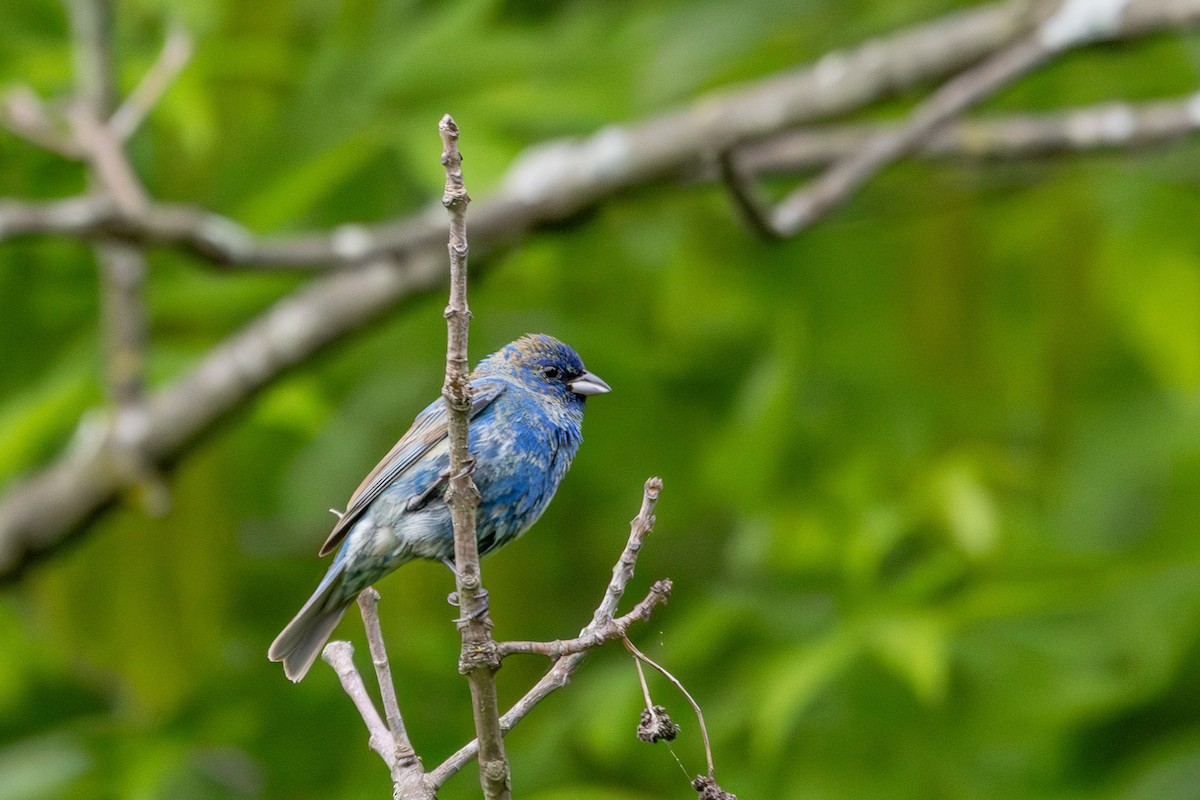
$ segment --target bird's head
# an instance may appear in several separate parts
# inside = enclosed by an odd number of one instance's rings
[[[476,375],[500,375],[519,381],[527,388],[570,405],[582,405],[587,396],[607,393],[612,390],[601,378],[587,371],[577,353],[563,342],[544,334],[527,334],[484,359],[477,368]]]

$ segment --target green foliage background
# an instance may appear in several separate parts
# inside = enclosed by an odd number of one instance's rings
[[[763,244],[741,228],[719,188],[668,186],[633,194],[474,265],[472,350],[477,357],[530,330],[567,339],[616,390],[590,406],[583,451],[550,510],[530,535],[484,564],[500,638],[569,637],[591,615],[649,474],[665,477],[658,526],[630,594],[670,575],[676,593],[636,641],[685,680],[708,714],[721,782],[744,798],[1098,798],[1200,798],[1200,145],[1187,143],[1152,153],[1095,155],[1011,164],[908,164],[890,170],[829,221],[785,244]],[[388,778],[328,668],[293,687],[264,654],[324,569],[314,552],[350,491],[439,388],[445,335],[440,294],[417,300],[278,383],[177,465],[170,515],[150,520],[130,502],[0,595],[0,798],[386,798]],[[177,13],[198,38],[198,55],[131,147],[136,166],[156,197],[201,203],[267,233],[386,218],[420,207],[441,193],[436,119],[448,110],[461,122],[469,187],[482,198],[527,144],[657,112],[713,89],[789,68],[837,47],[951,10],[948,0],[547,3],[538,1],[130,2],[120,4],[121,81],[128,88],[156,56],[165,20]],[[0,245],[0,482],[59,453],[81,413],[100,402],[96,278],[86,244],[43,240]],[[610,647],[508,737],[516,796],[530,800],[624,800],[692,796],[670,753],[634,741],[640,694],[631,662]],[[469,739],[469,712],[443,567],[416,563],[381,584],[385,622],[409,730],[429,766]],[[152,380],[167,381],[301,278],[211,272],[175,252],[154,252],[151,272]],[[999,96],[983,113],[1185,94],[1200,78],[1200,37],[1174,35],[1077,53]],[[54,95],[72,81],[64,13],[56,2],[6,3],[0,33],[0,76]],[[84,189],[79,168],[0,136],[0,195],[53,198]],[[703,769],[696,727],[681,699],[659,682],[653,689],[686,730],[674,749],[691,775]],[[503,701],[515,700],[546,666],[533,657],[511,660],[500,674]],[[476,796],[473,771],[446,787],[446,799]],[[341,628],[364,651],[357,619]]]

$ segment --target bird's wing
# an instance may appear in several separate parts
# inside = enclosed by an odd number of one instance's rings
[[[364,511],[382,492],[447,436],[447,418],[445,402],[438,400],[419,414],[411,427],[366,477],[350,498],[346,511],[340,518],[319,552],[324,557],[337,546]],[[470,416],[472,420],[504,392],[504,383],[473,383],[474,391]]]

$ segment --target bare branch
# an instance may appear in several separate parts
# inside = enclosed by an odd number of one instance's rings
[[[625,638],[628,629],[636,622],[648,620],[656,606],[667,601],[672,587],[672,581],[665,579],[654,583],[646,597],[627,614],[606,623],[588,625],[575,639],[545,642],[523,641],[499,642],[498,646],[501,657],[516,654],[537,654],[556,660],[565,656],[584,652],[598,647],[612,640]]]
[[[615,610],[628,582],[632,578],[638,555],[645,539],[652,530],[655,519],[653,514],[662,486],[661,479],[654,477],[646,482],[640,511],[631,523],[630,537],[613,571],[613,576],[591,622],[581,632],[580,638],[588,636],[590,632],[612,622]],[[553,692],[567,685],[573,674],[582,664],[586,656],[585,651],[570,654],[558,659],[548,672],[516,703],[500,719],[501,731],[506,734],[539,703]],[[478,742],[473,740],[426,775],[426,784],[436,789],[477,756]],[[665,596],[670,589],[669,582],[660,582],[654,586]],[[652,588],[651,593],[643,603],[649,602],[656,591]]]
[[[68,0],[69,18],[73,41],[73,55],[77,100],[86,105],[94,118],[100,120],[105,119],[114,104],[116,89],[111,49],[113,32],[113,0]]]
[[[375,707],[367,691],[364,683],[353,662],[353,646],[347,641],[333,641],[326,645],[322,653],[322,658],[334,668],[345,691],[355,704],[369,732],[369,747],[378,753],[391,770],[396,766],[396,753],[393,739]]]
[[[762,216],[758,205],[737,180],[729,181],[739,208],[753,218],[755,226],[781,237],[792,236],[813,224],[845,201],[882,169],[916,149],[941,126],[1071,47],[1144,31],[1152,16],[1135,13],[1138,3],[1084,4],[1076,0],[1064,0],[1055,13],[977,65],[952,78],[912,111],[906,123],[896,131],[884,131],[869,139],[860,150],[835,163],[810,186],[801,188],[782,200],[768,215]],[[1163,16],[1187,15],[1180,3]]]
[[[29,86],[18,86],[6,93],[0,103],[0,123],[11,132],[33,144],[68,158],[77,159],[82,155],[64,125],[56,125],[41,99]]]
[[[72,134],[81,152],[92,168],[97,184],[112,197],[118,207],[131,216],[143,211],[147,201],[146,193],[123,152],[121,143],[111,130],[85,104],[76,104],[71,107],[68,117],[72,127]]]
[[[742,167],[742,159],[731,150],[725,150],[719,154],[717,161],[717,174],[727,189],[735,207],[743,220],[755,234],[765,239],[780,239],[784,238],[774,226],[770,218],[772,213],[769,201],[754,179],[754,175]]]
[[[121,472],[132,476],[142,489],[140,496],[149,513],[164,514],[171,503],[166,485],[145,456],[142,439],[147,427],[144,385],[148,331],[147,313],[142,294],[146,271],[145,257],[139,249],[115,239],[99,239],[94,248],[101,279],[101,300],[105,350],[106,386],[115,411],[106,444]],[[66,108],[70,131],[81,157],[89,164],[89,177],[94,187],[110,196],[118,207],[130,214],[141,212],[147,198],[117,139],[103,121],[110,111],[116,91],[112,46],[114,24],[111,0],[71,0],[69,7],[75,59],[75,96]]]
[[[447,177],[442,202],[449,213],[450,302],[445,311],[448,330],[447,363],[443,396],[447,407],[450,479],[445,499],[452,516],[458,605],[463,616],[457,621],[463,639],[459,670],[466,675],[470,688],[479,751],[480,783],[487,800],[507,800],[510,796],[510,774],[500,726],[495,674],[501,662],[491,632],[492,623],[488,614],[487,593],[481,581],[476,533],[476,514],[480,495],[471,475],[475,462],[469,448],[469,425],[472,395],[468,357],[468,329],[471,315],[467,303],[467,243],[465,217],[470,198],[464,185],[458,146],[459,128],[448,114],[438,124],[443,146],[441,160]]]
[[[638,513],[631,522],[630,536],[613,570],[613,574],[604,596],[593,617],[592,625],[599,625],[612,620],[628,582],[632,579],[641,548],[646,538],[653,529],[656,520],[654,513],[659,498],[663,489],[663,480],[656,476],[648,479],[644,484],[642,501]]]
[[[1200,131],[1200,92],[1176,99],[1142,103],[1113,102],[1061,110],[1049,113],[1000,115],[948,124],[924,141],[916,154],[930,159],[1015,160],[1070,153],[1155,147],[1171,143]],[[870,139],[885,132],[895,136],[900,126],[859,124],[800,130],[740,148],[732,156],[740,175],[789,175],[819,168],[860,151]],[[714,173],[697,177],[714,178]]]
[[[539,225],[559,220],[616,193],[678,174],[694,174],[711,164],[712,154],[782,134],[803,124],[861,108],[926,81],[942,79],[994,51],[1028,23],[1027,2],[1012,1],[973,8],[841,51],[830,52],[811,65],[703,98],[688,107],[631,124],[607,127],[589,138],[548,142],[531,148],[515,163],[498,195],[480,202],[473,212],[472,235],[477,250],[513,240]],[[377,224],[347,224],[330,231],[253,240],[237,223],[204,212],[163,205],[161,214],[115,220],[109,216],[95,224],[117,226],[125,237],[185,246],[217,264],[280,269],[310,269],[360,265],[384,258],[403,259],[412,253],[443,245],[443,211],[435,207],[398,220]],[[1165,29],[1189,27],[1200,21],[1200,0],[1130,0],[1119,29],[1105,35],[1110,39],[1130,38]],[[63,233],[91,236],[95,225],[72,225]]]
[[[359,594],[358,600],[379,685],[387,720],[386,726],[382,721],[353,662],[353,647],[346,641],[332,641],[323,649],[322,658],[336,670],[343,688],[355,704],[368,730],[370,747],[380,755],[389,768],[393,785],[393,795],[396,800],[434,800],[437,791],[426,783],[424,769],[409,740],[396,698],[378,615],[378,592],[371,586]]]
[[[378,612],[379,594],[372,585],[358,595],[358,601],[379,686],[388,727],[393,745],[394,758],[389,766],[400,767],[412,765],[416,760],[416,754],[407,733],[399,708],[382,633]]]
[[[808,227],[845,201],[877,173],[915,148],[942,125],[1051,58],[1057,51],[1047,47],[1039,33],[1035,31],[946,83],[911,113],[907,122],[898,132],[884,132],[870,139],[860,151],[834,164],[812,186],[798,190],[784,199],[761,224],[781,237],[791,236]]]
[[[141,245],[170,245],[189,250],[218,266],[233,264],[254,263],[270,268],[307,269],[313,265],[305,262],[273,262],[260,256],[260,245],[249,232],[233,220],[192,206],[155,201],[136,213],[129,213],[106,195],[85,195],[56,201],[25,202],[8,199],[0,200],[0,240],[11,237],[46,234],[87,239],[113,237]],[[338,236],[337,229],[331,235]]]
[[[741,142],[761,139],[813,120],[860,108],[919,83],[951,74],[1008,39],[1025,18],[1025,3],[1017,0],[972,9],[870,41],[850,50],[832,52],[811,65],[701,99],[689,107],[628,125],[608,127],[588,138],[548,142],[533,147],[517,160],[498,196],[483,202],[473,211],[472,236],[478,253],[481,244],[495,244],[518,237],[536,225],[562,219],[603,198],[632,187],[657,182],[665,176],[697,168],[715,153]],[[232,247],[195,247],[200,254],[212,253],[220,263],[301,268],[364,263],[443,245],[444,210],[434,207],[410,217],[378,225],[348,225],[327,233],[302,234],[255,243],[231,240]],[[186,236],[177,231],[168,241],[186,244]],[[1200,0],[1188,0],[1199,14]],[[196,244],[209,244],[204,236]]]
[[[190,59],[193,52],[192,39],[186,30],[176,24],[170,28],[162,49],[155,63],[108,121],[108,127],[119,141],[128,140],[138,129],[148,114],[156,105]]]

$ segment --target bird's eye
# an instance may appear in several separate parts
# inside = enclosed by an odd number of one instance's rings
[[[542,371],[545,377],[550,380],[556,380],[560,378],[562,373],[559,368],[552,366],[544,367]]]

